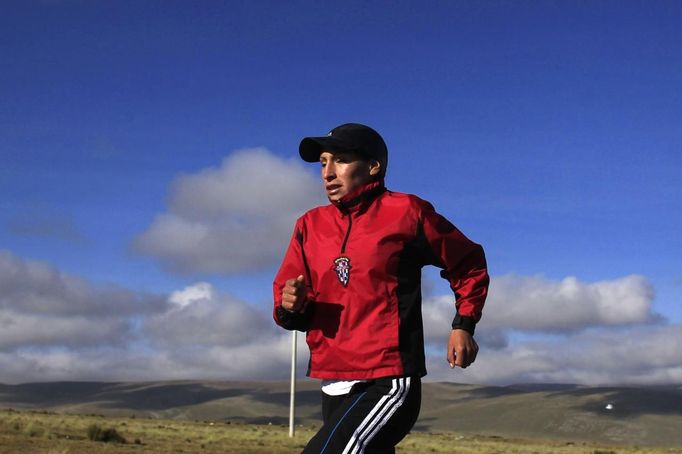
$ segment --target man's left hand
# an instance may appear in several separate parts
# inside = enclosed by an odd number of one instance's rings
[[[461,329],[453,329],[449,337],[447,349],[447,359],[451,368],[457,367],[465,368],[472,364],[475,360],[479,349],[478,345],[468,331]]]

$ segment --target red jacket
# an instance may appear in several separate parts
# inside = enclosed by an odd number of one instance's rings
[[[297,220],[292,238],[274,283],[274,316],[276,323],[285,328],[307,331],[307,342],[310,349],[309,377],[325,379],[370,379],[391,376],[426,375],[421,307],[421,267],[431,264],[442,268],[441,275],[448,280],[455,293],[459,324],[470,331],[481,316],[489,281],[483,249],[468,239],[427,202],[413,195],[387,191],[381,182],[373,182],[337,202],[310,210]],[[308,303],[302,313],[288,312],[281,307],[282,289],[286,280],[295,278],[304,274]]]

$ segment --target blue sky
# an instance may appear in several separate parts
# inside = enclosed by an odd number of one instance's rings
[[[0,302],[0,318],[13,327],[0,341],[0,382],[50,378],[107,379],[84,361],[114,348],[123,358],[112,378],[279,377],[262,366],[230,370],[230,361],[264,354],[236,347],[228,336],[199,342],[190,331],[207,332],[211,320],[224,320],[229,331],[230,315],[254,310],[253,323],[285,352],[286,338],[262,318],[270,303],[272,278],[296,215],[323,200],[315,166],[305,166],[296,159],[298,141],[349,121],[368,123],[383,134],[390,151],[387,185],[393,190],[420,194],[486,250],[496,292],[479,329],[482,344],[490,345],[489,364],[482,353],[480,371],[452,377],[432,357],[434,378],[491,382],[517,381],[658,382],[682,380],[682,346],[674,342],[682,323],[681,209],[682,79],[682,6],[675,2],[153,2],[8,1],[0,9],[0,250],[5,254],[0,276],[5,296]],[[651,375],[652,359],[644,356],[635,371],[591,369],[599,360],[585,361],[578,376],[561,369],[553,376],[532,364],[500,379],[491,364],[524,349],[539,357],[556,350],[557,341],[618,357],[606,347],[616,339],[633,339],[649,334],[672,350]],[[425,311],[450,316],[438,303],[449,291],[433,269],[426,273]],[[192,355],[174,356],[168,346],[183,339],[197,350],[216,351],[213,364],[191,364]],[[531,326],[507,312],[512,309],[532,315],[557,307]],[[157,375],[144,367],[145,353],[164,360]],[[89,333],[86,321],[111,326],[110,337]],[[114,321],[99,300],[126,308]],[[191,226],[205,233],[203,245],[188,242]],[[60,323],[64,326],[45,338],[29,334]],[[207,324],[189,325],[178,310]],[[61,287],[59,302],[42,297]],[[85,323],[71,327],[74,313]],[[572,316],[574,308],[594,318]],[[227,359],[227,349],[244,355]],[[555,321],[567,316],[564,330]],[[511,316],[507,327],[498,314]],[[441,347],[435,337],[430,352]]]

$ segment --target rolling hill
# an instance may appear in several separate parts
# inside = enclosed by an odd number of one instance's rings
[[[682,446],[682,387],[587,387],[571,385],[518,385],[498,387],[447,383],[424,383],[421,415],[415,427],[415,431],[472,433],[510,437],[553,439],[579,442],[584,441],[646,446]],[[61,382],[0,385],[0,408],[38,409],[58,412],[196,420],[207,420],[281,424],[288,423],[289,385],[285,382],[242,382],[174,381],[170,382]],[[320,394],[318,381],[303,380],[298,383],[297,400],[297,424],[320,424]]]

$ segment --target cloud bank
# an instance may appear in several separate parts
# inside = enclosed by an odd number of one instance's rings
[[[161,297],[136,293],[114,286],[95,286],[83,279],[65,274],[48,264],[24,260],[6,251],[0,251],[0,351],[22,348],[71,348],[83,345],[96,346],[125,345],[132,333],[131,316],[144,316],[158,310],[164,304]]]
[[[518,383],[571,383],[591,385],[629,385],[678,384],[682,382],[682,325],[661,325],[632,327],[624,329],[591,329],[579,334],[572,334],[553,339],[514,342],[501,349],[482,349],[474,365],[464,370],[451,371],[445,363],[444,355],[430,355],[427,361],[431,379],[479,383],[503,384]]]
[[[58,380],[145,380],[195,378],[232,379],[284,379],[289,362],[290,336],[273,325],[270,308],[256,307],[215,291],[208,283],[200,283],[167,295],[140,294],[124,289],[95,285],[83,279],[66,274],[47,264],[20,258],[6,251],[0,251],[0,382],[16,382]]]
[[[291,334],[273,325],[270,304],[256,305],[220,292],[204,281],[164,295],[141,294],[123,288],[99,285],[65,273],[48,264],[24,259],[0,250],[0,383],[61,380],[167,380],[172,379],[285,380],[289,372]],[[496,384],[539,382],[598,384],[649,384],[682,382],[682,326],[668,324],[652,310],[653,291],[650,283],[642,276],[628,276],[608,281],[586,283],[570,277],[557,282],[537,276],[528,277],[510,275],[493,278],[490,299],[476,336],[483,348],[475,364],[465,370],[450,370],[445,361],[445,342],[454,310],[451,296],[434,296],[424,302],[428,379]],[[302,340],[299,344],[299,370],[304,373],[308,356]]]
[[[525,276],[507,275],[494,278],[491,283],[482,321],[477,330],[482,342],[492,346],[505,347],[509,333],[516,332],[568,335],[594,327],[616,327],[658,323],[664,319],[652,310],[654,291],[648,280],[642,276],[632,275],[613,280],[590,283],[580,282],[576,277],[567,277],[560,281],[552,281],[539,276]],[[453,319],[454,299],[452,294],[425,299],[424,304],[424,320],[426,333],[436,333],[442,330],[442,320]],[[434,341],[432,334],[426,341]]]
[[[666,324],[665,319],[653,310],[654,288],[644,276],[631,275],[613,280],[587,283],[570,276],[556,282],[539,276],[506,275],[492,279],[483,318],[476,331],[476,339],[482,348],[474,366],[465,370],[451,371],[445,360],[445,341],[448,331],[441,321],[451,319],[454,305],[452,296],[437,296],[425,300],[423,309],[427,344],[430,352],[427,365],[431,379],[500,384],[520,383],[639,384],[680,383],[682,379],[682,326]]]
[[[151,225],[134,240],[133,247],[137,252],[155,258],[163,268],[178,273],[233,273],[257,270],[279,262],[292,231],[295,219],[312,207],[325,203],[320,182],[307,171],[299,160],[283,159],[262,148],[238,150],[227,157],[218,168],[208,168],[194,174],[182,175],[174,180],[169,191],[167,212],[157,215]]]

